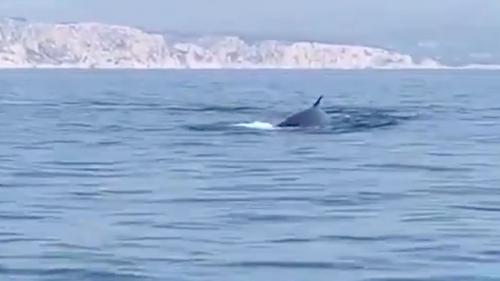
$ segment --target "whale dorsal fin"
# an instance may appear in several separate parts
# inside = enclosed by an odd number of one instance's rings
[[[323,97],[322,95],[321,95],[314,104],[313,107],[318,107],[319,106],[321,101]]]

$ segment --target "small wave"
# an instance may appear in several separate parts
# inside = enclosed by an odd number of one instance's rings
[[[35,101],[23,100],[0,100],[0,105],[16,105],[14,106],[21,105],[19,106],[28,105],[37,105],[41,104]]]
[[[246,123],[242,123],[234,124],[233,126],[237,127],[241,127],[253,129],[269,130],[276,129],[276,127],[270,123],[265,122],[255,121],[256,122]]]
[[[171,107],[167,107],[166,110],[176,112],[228,112],[232,113],[237,112],[247,112],[249,113],[254,112],[259,110],[260,109],[256,107],[244,106],[205,106],[187,107],[183,107],[173,106]]]

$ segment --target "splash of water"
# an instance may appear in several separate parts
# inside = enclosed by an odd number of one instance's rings
[[[276,127],[270,123],[257,121],[253,121],[255,122],[247,123],[242,123],[234,124],[233,126],[237,127],[241,127],[253,129],[269,130],[276,129]]]

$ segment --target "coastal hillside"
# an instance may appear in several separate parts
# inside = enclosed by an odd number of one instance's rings
[[[248,43],[236,36],[204,37],[188,40],[171,41],[159,34],[149,33],[133,27],[110,25],[99,23],[67,23],[63,24],[35,23],[11,18],[0,20],[0,68],[121,68],[144,69],[236,69],[240,68],[293,69],[353,69],[376,68],[439,68],[439,63],[431,59],[416,62],[411,56],[378,48],[359,46],[324,44],[317,42],[285,42],[270,40]]]

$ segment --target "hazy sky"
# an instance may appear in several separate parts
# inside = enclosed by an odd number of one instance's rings
[[[184,32],[227,32],[271,36],[280,35],[285,36],[322,38],[343,37],[382,36],[394,32],[401,34],[408,33],[418,33],[429,34],[455,32],[464,34],[490,30],[496,30],[500,36],[500,0],[254,0],[250,1],[238,0],[0,0],[0,16],[19,16],[38,21],[97,21],[133,25],[158,30],[172,30]]]

